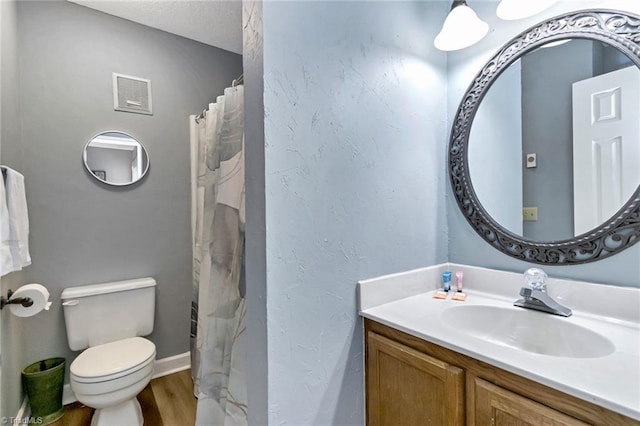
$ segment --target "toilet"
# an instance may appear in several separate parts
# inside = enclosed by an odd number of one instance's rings
[[[142,411],[136,397],[150,381],[153,373],[156,351],[155,345],[143,337],[153,332],[156,282],[152,277],[130,280],[74,287],[64,289],[61,296],[69,347],[75,351],[83,350],[70,365],[70,385],[78,401],[89,407],[96,409],[91,422],[91,426],[141,426],[143,422]]]

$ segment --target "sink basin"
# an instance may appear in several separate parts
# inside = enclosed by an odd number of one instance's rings
[[[581,358],[595,358],[607,356],[615,351],[615,347],[609,339],[584,327],[571,323],[571,318],[560,317],[531,310],[516,308],[507,308],[484,305],[463,305],[449,308],[443,311],[442,318],[446,324],[470,335],[483,340],[533,353],[551,356]]]

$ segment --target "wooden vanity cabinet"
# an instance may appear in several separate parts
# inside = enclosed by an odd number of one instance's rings
[[[480,425],[511,426],[527,425],[536,426],[584,426],[588,424],[583,422],[544,405],[475,377],[474,383],[475,405],[473,415],[475,424]]]
[[[365,354],[366,414],[368,426],[451,426],[456,425],[479,426],[575,426],[582,425],[615,426],[640,425],[638,421],[469,357],[372,321],[365,318]]]
[[[366,369],[368,402],[367,407],[367,418],[369,426],[402,425],[413,426],[432,425],[464,426],[464,374],[463,370],[380,335],[370,332],[368,336],[367,352],[368,356]]]

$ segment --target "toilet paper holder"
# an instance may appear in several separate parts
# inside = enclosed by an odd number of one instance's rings
[[[0,309],[3,309],[6,305],[11,304],[20,304],[24,307],[28,307],[32,306],[34,302],[31,298],[27,297],[18,297],[14,299],[10,299],[13,294],[12,289],[8,290],[8,295],[6,299],[4,297],[0,297]]]

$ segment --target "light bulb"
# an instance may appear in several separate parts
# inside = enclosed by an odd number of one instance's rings
[[[434,46],[440,50],[447,51],[458,50],[472,45],[478,42],[488,33],[489,27],[487,23],[478,18],[476,14],[465,2],[453,8],[449,13],[445,21],[441,30],[434,40]]]

